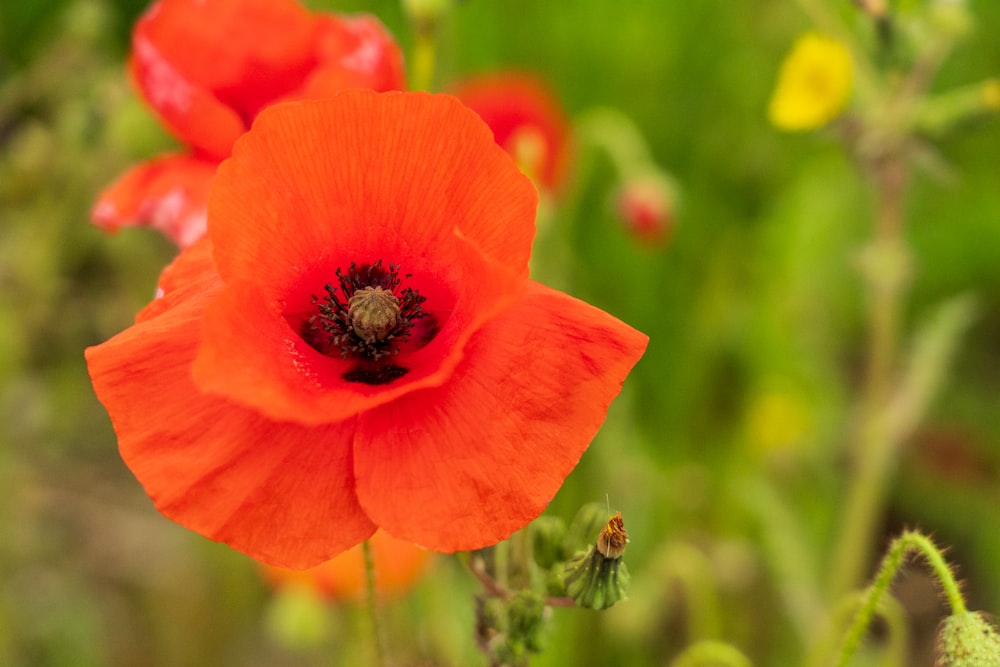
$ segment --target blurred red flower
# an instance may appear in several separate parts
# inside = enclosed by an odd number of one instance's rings
[[[294,585],[304,586],[325,597],[339,599],[360,597],[364,593],[366,581],[364,558],[360,544],[319,565],[303,570],[293,570],[264,565],[264,577],[276,588]],[[381,594],[394,595],[404,593],[416,584],[429,565],[432,553],[409,542],[397,539],[382,530],[375,532],[370,539],[375,575],[376,588]]]
[[[644,245],[655,247],[663,246],[673,234],[677,202],[677,189],[672,178],[663,173],[654,171],[629,176],[616,192],[616,205],[617,211],[626,229],[635,240]]]
[[[140,313],[134,326],[86,353],[96,393],[110,413],[123,457],[163,514],[191,528],[270,564],[302,569],[327,560],[383,528],[394,536],[440,552],[481,548],[505,538],[540,514],[584,452],[626,376],[644,350],[648,338],[600,310],[527,279],[537,193],[475,115],[450,96],[354,90],[326,100],[280,104],[263,111],[218,171],[210,196],[208,236],[182,253],[161,277],[161,296]]]
[[[548,87],[537,78],[527,73],[503,72],[471,78],[454,86],[452,90],[467,106],[477,112],[492,130],[497,143],[512,155],[523,171],[550,193],[557,194],[565,183],[570,157],[569,122],[560,104]]]
[[[92,214],[94,222],[110,232],[127,225],[148,225],[159,229],[181,247],[186,247],[204,235],[207,192],[216,167],[265,106],[281,100],[325,97],[350,88],[369,88],[381,91],[405,88],[401,51],[378,20],[368,15],[312,14],[293,0],[159,0],[140,18],[134,29],[129,71],[139,91],[167,127],[187,148],[186,153],[165,155],[134,166],[100,194]]]

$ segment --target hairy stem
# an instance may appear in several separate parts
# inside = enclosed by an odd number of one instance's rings
[[[926,560],[939,583],[951,610],[951,615],[963,614],[967,612],[966,605],[952,571],[940,550],[924,535],[915,531],[906,531],[892,542],[881,564],[874,580],[865,593],[863,602],[845,636],[837,661],[838,667],[846,667],[860,644],[879,606],[880,602],[909,555],[916,553],[921,555]]]

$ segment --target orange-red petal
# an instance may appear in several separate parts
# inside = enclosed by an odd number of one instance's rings
[[[463,345],[476,328],[518,299],[526,278],[536,192],[489,136],[487,127],[451,97],[353,90],[332,100],[281,105],[263,113],[252,131],[237,144],[233,157],[221,166],[210,201],[210,234],[215,244],[215,260],[227,286],[207,314],[204,343],[193,370],[198,386],[279,419],[314,425],[341,420],[412,390],[444,382],[461,357]],[[317,308],[310,300],[352,263],[379,261],[400,264],[409,284],[427,298],[424,308],[434,313],[440,330],[431,342],[400,361],[410,372],[389,385],[374,386],[344,381],[347,362],[319,354],[302,340],[300,326]]]
[[[528,294],[521,302],[480,329],[468,343],[467,354],[446,385],[413,393],[359,416],[355,447],[356,484],[362,506],[376,524],[395,535],[438,551],[469,550],[496,543],[527,524],[543,510],[590,443],[627,374],[646,348],[647,337],[598,309],[535,283],[529,283]]]
[[[301,337],[302,316],[290,322],[283,314],[282,304],[269,302],[257,285],[244,281],[229,283],[206,311],[203,342],[193,366],[194,377],[200,388],[260,411],[273,419],[316,425],[343,420],[412,391],[445,382],[459,362],[467,340],[483,323],[512,305],[521,296],[522,282],[513,279],[509,272],[480,256],[476,248],[459,239],[456,245],[465,252],[440,254],[441,271],[437,273],[422,273],[419,268],[408,284],[418,286],[430,311],[445,301],[447,310],[434,315],[441,328],[426,346],[393,357],[393,362],[407,368],[407,374],[387,385],[372,385],[344,380],[344,376],[357,362],[320,354]]]
[[[401,50],[379,20],[369,15],[362,14],[353,16],[318,15],[315,53],[318,63],[316,69],[310,73],[303,93],[295,96],[302,98],[318,98],[327,97],[350,88],[367,88],[378,91],[401,90],[406,87],[405,75]]]
[[[158,284],[155,298],[136,315],[136,322],[141,322],[155,317],[195,298],[200,298],[207,293],[217,293],[222,284],[214,267],[212,256],[212,245],[209,239],[204,237],[176,257],[162,272]]]
[[[201,393],[191,379],[190,366],[200,339],[200,325],[205,303],[213,298],[214,290],[191,290],[189,297],[145,318],[107,342],[85,351],[95,391],[108,411],[117,434],[121,455],[164,515],[208,537],[223,542],[262,561],[286,567],[301,568],[318,564],[368,537],[376,529],[357,504],[352,473],[353,421],[312,429],[268,420],[258,413]],[[204,244],[182,255],[174,264],[172,281],[204,280]],[[186,291],[184,284],[175,284],[164,298],[175,298]],[[187,262],[203,266],[184,267]]]
[[[169,61],[153,42],[137,34],[133,41],[133,51],[129,61],[130,74],[143,96],[176,138],[207,159],[220,160],[229,154],[233,143],[246,129],[247,123],[237,112],[219,100],[212,92],[192,81]]]
[[[530,181],[521,175],[506,154],[495,146],[488,127],[454,98],[444,95],[348,90],[331,99],[277,105],[260,114],[252,130],[235,145],[233,157],[221,165],[209,205],[209,228],[216,245],[216,260],[223,279],[242,279],[257,283],[271,294],[280,297],[305,269],[334,260],[403,262],[406,271],[418,264],[432,264],[441,247],[461,236],[523,280],[527,275],[537,195]],[[392,252],[405,253],[405,257],[386,256]]]
[[[496,142],[515,157],[526,172],[550,190],[559,190],[565,180],[570,158],[569,133],[569,121],[552,92],[537,78],[529,74],[516,72],[503,72],[471,78],[454,87],[454,94],[481,116],[494,133]]]
[[[124,226],[149,226],[158,229],[179,246],[186,247],[202,237],[206,231],[206,211],[209,189],[217,166],[216,162],[185,155],[167,155],[133,166],[100,193],[92,213],[93,222],[105,230],[112,232]]]
[[[315,63],[313,52],[317,26],[306,9],[292,0],[160,0],[141,17],[134,30],[132,68],[134,77],[145,97],[182,140],[219,159],[227,155],[233,140],[242,133],[263,106],[297,88]]]

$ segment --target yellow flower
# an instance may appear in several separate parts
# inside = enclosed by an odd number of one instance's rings
[[[849,52],[845,45],[838,41],[815,33],[807,33],[799,38],[781,66],[777,84],[770,101],[768,115],[770,122],[778,128],[789,131],[805,131],[820,127],[836,117],[844,107],[849,97],[852,74],[852,64]]]

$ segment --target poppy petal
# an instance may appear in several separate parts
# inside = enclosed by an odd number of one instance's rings
[[[363,507],[374,522],[394,535],[437,551],[469,550],[497,543],[536,517],[548,503],[594,437],[627,374],[645,349],[648,338],[602,311],[566,295],[532,282],[524,300],[480,329],[469,342],[465,358],[445,385],[414,393],[360,416],[355,441],[356,487]]]
[[[316,48],[315,52],[320,64],[309,77],[303,98],[315,99],[329,96],[350,88],[367,88],[378,91],[403,90],[406,84],[401,50],[379,20],[370,15],[362,14],[354,16],[317,15],[317,27]]]
[[[315,425],[341,421],[370,408],[389,402],[406,393],[444,382],[460,361],[466,341],[483,323],[509,307],[521,296],[521,285],[507,270],[480,256],[475,248],[456,238],[465,251],[437,258],[448,273],[429,278],[430,287],[437,283],[454,289],[454,293],[426,294],[430,305],[446,299],[450,304],[433,339],[418,350],[392,357],[394,363],[406,368],[406,374],[388,384],[366,384],[345,379],[356,362],[322,354],[309,345],[295,326],[304,320],[290,322],[282,314],[282,304],[268,301],[257,285],[244,281],[229,283],[206,311],[203,342],[193,367],[194,379],[201,389],[256,409],[273,419]]]
[[[262,112],[252,128],[234,147],[234,155],[221,166],[209,203],[209,231],[216,243],[216,262],[224,280],[247,279],[278,300],[304,269],[330,260],[373,261],[379,258],[403,264],[405,270],[434,263],[433,258],[459,235],[522,279],[527,277],[537,195],[532,184],[494,142],[487,126],[454,98],[444,95],[350,90],[331,99],[276,105]]]
[[[217,167],[217,163],[185,155],[166,155],[137,165],[129,169],[101,193],[92,212],[92,221],[106,231],[113,232],[124,226],[148,226],[157,228],[180,247],[186,247],[204,235],[206,230],[206,208],[210,186]]]
[[[470,108],[477,112],[493,131],[496,142],[518,159],[520,166],[549,190],[559,191],[565,184],[571,156],[569,130],[570,124],[560,104],[546,85],[532,75],[518,72],[505,72],[480,76],[461,83],[453,88],[453,93]]]
[[[132,72],[143,94],[182,140],[219,159],[227,155],[234,139],[248,127],[251,120],[263,106],[299,86],[315,62],[313,52],[317,26],[307,10],[292,0],[160,0],[141,17],[134,30]]]
[[[228,155],[234,142],[246,129],[246,123],[237,113],[219,100],[209,91],[193,82],[173,65],[152,42],[137,33],[133,42],[133,51],[129,63],[130,74],[143,96],[178,140],[193,147],[198,153],[218,161]]]
[[[352,475],[353,422],[313,429],[275,422],[223,400],[201,394],[191,379],[190,366],[198,344],[202,310],[214,293],[205,291],[133,326],[107,342],[85,351],[96,394],[109,412],[119,440],[120,454],[164,515],[208,537],[223,542],[259,560],[284,567],[303,568],[318,564],[368,537],[376,529],[357,504]],[[179,266],[177,274],[197,275]]]
[[[204,391],[223,396],[277,419],[312,425],[339,421],[421,387],[441,384],[460,360],[465,341],[483,323],[516,301],[524,287],[537,192],[490,137],[486,127],[452,97],[350,90],[331,100],[285,104],[264,112],[219,171],[210,200],[210,234],[215,244],[215,261],[228,287],[207,312],[204,342],[194,365],[195,380]],[[303,339],[302,325],[317,311],[316,295],[351,263],[382,261],[400,264],[431,309],[439,312],[434,339],[406,359],[404,375],[388,385],[349,381],[347,362],[320,354]],[[459,140],[438,136],[442,123],[457,132]]]

